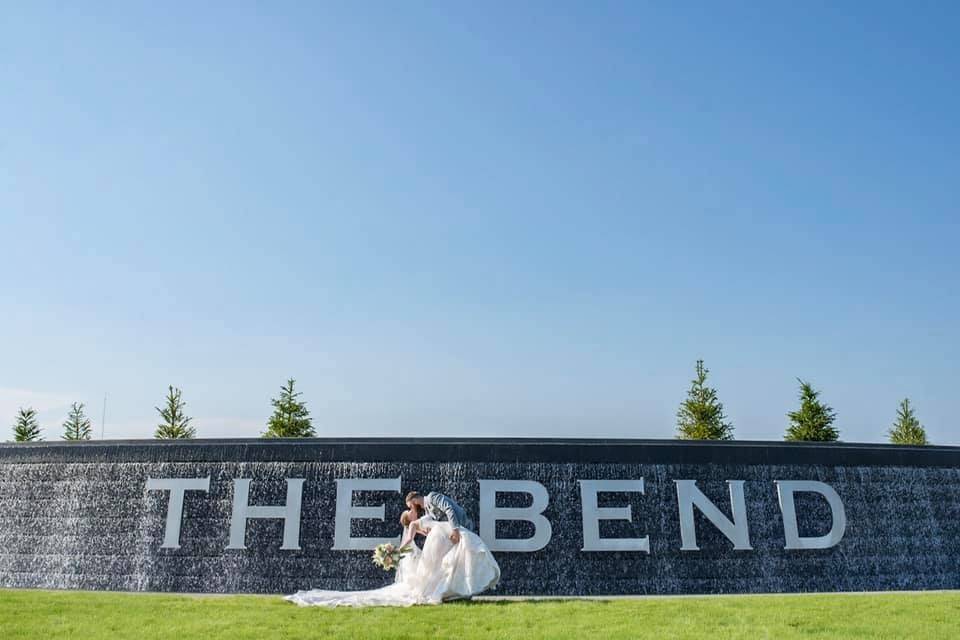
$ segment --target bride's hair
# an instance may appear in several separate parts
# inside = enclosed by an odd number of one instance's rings
[[[408,527],[411,521],[412,521],[409,509],[402,513],[400,517],[400,523],[404,528]]]
[[[421,494],[416,491],[410,491],[405,497],[405,502],[411,507],[414,514],[414,519],[418,519],[423,516],[425,512],[421,505],[417,504],[410,504],[411,500],[419,498],[422,498]]]

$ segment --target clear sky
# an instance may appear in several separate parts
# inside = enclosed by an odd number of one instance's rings
[[[8,1],[0,12],[0,418],[8,426],[19,404],[34,404],[52,440],[71,400],[86,402],[98,432],[106,392],[106,437],[148,437],[168,383],[181,387],[200,436],[256,436],[270,413],[269,401],[289,375],[301,385],[319,435],[670,437],[697,358],[704,358],[739,439],[781,439],[799,378],[810,379],[835,409],[844,441],[882,441],[901,397],[910,396],[933,442],[960,443],[956,417],[960,300],[960,4],[949,2],[633,2],[57,3]]]

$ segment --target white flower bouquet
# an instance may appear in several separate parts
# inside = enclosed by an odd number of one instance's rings
[[[395,545],[391,543],[385,543],[377,546],[374,551],[372,558],[374,563],[382,568],[386,571],[394,570],[399,563],[400,559],[411,552],[410,545],[399,548]]]

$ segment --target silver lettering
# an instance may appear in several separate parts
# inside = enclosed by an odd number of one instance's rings
[[[693,508],[696,506],[710,522],[714,524],[734,545],[734,550],[751,550],[743,487],[745,481],[739,480],[727,481],[729,488],[733,521],[727,518],[698,488],[695,480],[675,480],[678,498],[682,551],[698,551]]]
[[[351,521],[355,519],[366,519],[385,520],[385,505],[369,506],[353,506],[353,492],[358,491],[387,491],[401,493],[401,477],[389,479],[378,478],[368,479],[336,479],[337,491],[333,550],[366,550],[373,549],[379,544],[398,541],[400,537],[384,538],[351,537]]]
[[[645,490],[643,477],[638,480],[579,480],[581,492],[582,512],[583,551],[638,551],[650,554],[649,535],[638,538],[601,538],[599,520],[632,520],[631,506],[619,507],[598,507],[598,494],[602,492],[633,492],[644,494]]]
[[[480,536],[492,551],[525,552],[535,552],[547,546],[552,538],[552,525],[543,514],[549,503],[549,496],[545,487],[538,482],[522,480],[481,480],[479,481],[480,501]],[[496,521],[524,521],[532,523],[534,527],[533,537],[522,539],[496,537]],[[496,497],[498,493],[528,493],[532,498],[532,506],[521,508],[496,507]]]
[[[826,549],[837,545],[843,538],[846,526],[846,518],[844,506],[840,497],[832,487],[824,483],[816,481],[783,481],[776,481],[779,503],[782,514],[785,534],[785,549],[791,550],[802,549]],[[831,529],[828,533],[821,536],[809,537],[803,537],[799,535],[795,506],[795,496],[796,492],[808,492],[817,493],[824,497],[830,506],[833,521]]]
[[[157,490],[170,492],[165,527],[165,535],[161,548],[180,548],[180,534],[185,491],[209,491],[210,477],[204,478],[148,478],[146,484],[146,491],[152,491]]]
[[[287,487],[286,504],[279,506],[249,506],[249,491],[250,479],[234,479],[233,508],[228,549],[245,549],[246,524],[248,519],[280,519],[284,520],[282,550],[299,550],[300,516],[301,512],[302,492],[304,479],[286,479]]]

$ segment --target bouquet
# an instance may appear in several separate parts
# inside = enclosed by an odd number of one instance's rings
[[[410,545],[399,548],[391,543],[385,543],[377,546],[372,556],[373,563],[388,571],[395,569],[399,563],[400,559],[411,552]]]

